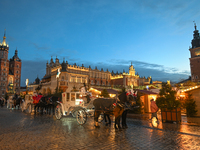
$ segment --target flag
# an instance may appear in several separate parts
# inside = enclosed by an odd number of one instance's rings
[[[59,78],[60,72],[60,68],[59,68],[57,73],[56,78]]]

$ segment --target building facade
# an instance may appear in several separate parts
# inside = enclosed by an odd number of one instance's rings
[[[21,71],[21,58],[20,60],[18,56],[18,52],[16,49],[14,56],[9,60],[8,61],[9,46],[6,42],[6,33],[4,32],[3,40],[2,44],[0,41],[0,81],[1,79],[0,86],[0,96],[5,97],[6,93],[20,93]]]
[[[54,63],[52,57],[49,63],[47,61],[46,66],[46,73],[41,82],[42,88],[41,90],[42,94],[54,93],[57,88],[63,91],[63,92],[78,91],[79,91],[85,84],[88,89],[91,87],[97,87],[110,88],[111,83],[111,79],[110,77],[111,73],[107,70],[108,71],[103,71],[103,69],[99,70],[97,68],[93,69],[89,66],[88,68],[86,67],[82,64],[82,66],[77,66],[76,63],[73,65],[68,64],[68,62],[63,61],[61,65],[58,60],[60,59],[56,58]]]
[[[196,23],[194,26],[195,29],[193,33],[194,33],[193,36],[192,43],[191,41],[192,47],[189,48],[191,49],[189,49],[191,57],[189,58],[190,60],[191,77],[191,81],[194,82],[200,82],[200,40],[199,31],[197,29]]]
[[[137,72],[137,75],[134,67],[132,64],[132,62],[129,68],[129,72],[127,74],[124,70],[123,73],[118,73],[118,72],[116,73],[112,72],[111,75],[111,84],[113,87],[114,88],[121,88],[123,87],[128,89],[129,88],[139,88],[139,86],[143,86],[148,85],[151,83],[152,79],[151,77],[146,77],[148,78],[142,77],[140,77]]]
[[[72,65],[68,64],[68,62],[64,61],[60,63],[58,58],[56,58],[54,63],[54,61],[52,57],[50,61],[46,63],[46,73],[42,80],[41,81],[41,89],[40,91],[42,94],[55,93],[57,88],[63,91],[63,92],[78,91],[85,85],[88,90],[92,87],[93,88],[109,89],[114,88],[123,88],[121,87],[130,88],[137,87],[141,85],[145,85],[147,82],[148,84],[152,81],[151,77],[145,78],[146,77],[140,78],[138,74],[135,74],[135,69],[132,64],[129,68],[129,72],[127,73],[124,72],[119,74],[117,73],[115,74],[108,71],[108,70],[104,71],[102,67],[100,71],[96,66],[94,70],[89,66],[88,68],[86,67],[82,64],[82,66],[77,66],[76,63]]]
[[[196,108],[197,112],[196,116],[200,116],[200,86],[198,85],[194,85],[196,86],[191,86],[186,89],[181,90],[178,94],[180,98],[181,97],[186,98],[191,94],[193,99],[194,100],[196,104]]]

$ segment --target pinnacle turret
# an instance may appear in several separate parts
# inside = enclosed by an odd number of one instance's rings
[[[7,43],[6,42],[6,30],[5,28],[2,44],[0,41],[0,46],[1,50],[5,50],[8,51],[9,49],[9,47]]]
[[[191,43],[192,44],[192,48],[200,47],[200,40],[199,31],[197,30],[197,26],[195,22],[194,21],[194,26],[195,30],[193,31],[194,35],[193,33],[193,39]]]

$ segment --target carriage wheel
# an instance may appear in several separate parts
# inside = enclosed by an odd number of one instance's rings
[[[84,109],[80,109],[79,111],[78,109],[76,116],[77,122],[81,125],[85,124],[87,120],[87,114]]]
[[[99,117],[98,118],[98,122],[101,123],[104,119],[104,113],[101,113]]]
[[[29,113],[33,112],[32,111],[32,105],[29,103],[27,106],[26,112]]]
[[[77,113],[77,111],[76,111],[71,114],[73,115],[71,116],[76,117]]]
[[[55,115],[56,119],[60,120],[62,117],[62,108],[60,104],[58,104],[55,109]]]

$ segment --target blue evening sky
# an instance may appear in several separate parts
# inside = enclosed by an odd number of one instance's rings
[[[1,16],[0,31],[0,40],[3,40],[4,29],[6,28],[6,40],[10,46],[9,55],[11,59],[17,46],[18,55],[22,61],[22,69],[21,84],[25,86],[25,79],[29,78],[32,83],[38,75],[41,80],[46,72],[46,62],[51,60],[51,55],[55,61],[56,55],[62,63],[64,58],[70,64],[76,64],[94,68],[97,66],[98,70],[102,68],[105,70],[122,72],[123,68],[127,73],[131,62],[140,76],[145,77],[151,76],[153,80],[165,81],[170,80],[178,83],[182,79],[186,79],[190,74],[189,58],[190,58],[189,48],[193,37],[194,25],[193,20],[197,25],[197,29],[200,29],[200,0],[0,0],[0,12]]]

